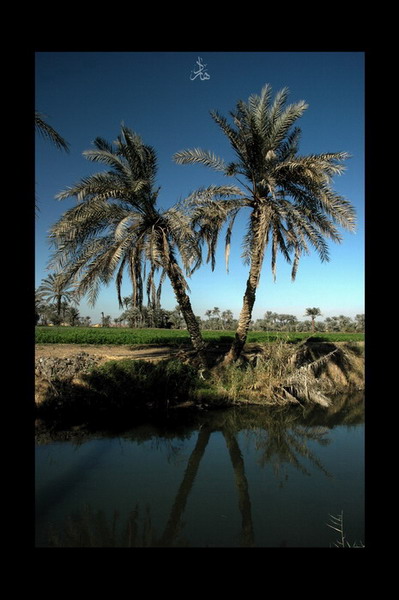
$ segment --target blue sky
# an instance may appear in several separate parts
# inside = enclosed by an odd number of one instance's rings
[[[35,190],[39,210],[36,220],[35,280],[37,287],[50,272],[47,267],[51,251],[48,239],[48,230],[75,201],[71,200],[55,201],[55,195],[88,174],[101,170],[101,165],[90,162],[81,155],[98,135],[110,141],[116,140],[122,121],[156,149],[158,158],[159,205],[165,209],[200,186],[235,182],[199,165],[176,165],[171,158],[179,150],[196,147],[211,150],[228,161],[234,159],[227,140],[208,113],[214,109],[227,116],[239,99],[246,100],[269,82],[275,92],[286,86],[290,89],[289,103],[305,100],[309,107],[297,124],[302,128],[300,154],[346,151],[350,154],[345,173],[335,179],[334,188],[355,206],[357,213],[357,230],[355,234],[343,231],[342,244],[330,244],[330,262],[322,264],[315,253],[302,257],[295,282],[291,282],[290,267],[280,255],[277,265],[277,280],[273,281],[270,266],[270,255],[266,255],[252,318],[261,318],[267,310],[292,314],[301,319],[307,307],[319,307],[324,317],[342,314],[353,317],[364,312],[364,52],[209,52],[199,49],[192,52],[36,52],[35,107],[70,144],[69,154],[58,150],[40,135],[36,136]],[[225,271],[223,240],[219,244],[217,265],[214,273],[206,263],[189,281],[194,312],[203,317],[206,310],[217,306],[222,310],[230,309],[238,317],[247,276],[247,268],[241,261],[241,245],[248,215],[243,214],[237,221],[233,235],[229,274]],[[94,309],[83,298],[79,306],[80,316],[91,316],[93,323],[100,322],[101,311],[116,318],[120,313],[114,283],[102,289]],[[177,304],[170,286],[166,281],[162,297],[162,307],[171,311]],[[190,74],[198,68],[198,56],[202,59],[209,77],[190,79]],[[126,273],[123,295],[131,295],[131,287]]]

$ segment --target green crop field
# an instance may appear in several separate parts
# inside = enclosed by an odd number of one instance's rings
[[[163,345],[177,345],[190,343],[190,339],[187,330],[150,329],[110,328],[62,327],[48,327],[38,326],[35,331],[35,343],[40,344],[55,343],[59,344],[102,345],[146,345],[150,344]],[[253,342],[264,343],[282,340],[298,342],[312,335],[308,332],[273,332],[255,331],[249,332],[247,342]],[[364,333],[316,333],[312,336],[323,341],[364,341]],[[202,334],[205,341],[213,343],[228,343],[234,339],[234,331],[203,331]]]

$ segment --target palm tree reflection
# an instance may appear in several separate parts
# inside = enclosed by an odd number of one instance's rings
[[[188,496],[191,490],[198,471],[198,469],[211,435],[211,429],[207,428],[201,428],[198,434],[197,441],[188,461],[182,482],[178,491],[173,505],[163,534],[160,540],[160,546],[172,546],[175,539],[180,528],[181,519],[187,502]]]
[[[223,433],[230,456],[234,471],[235,479],[239,500],[239,508],[241,515],[241,546],[249,547],[255,545],[254,540],[254,532],[252,520],[251,505],[247,479],[245,473],[243,457],[236,438],[232,432],[226,429]]]
[[[294,467],[306,476],[312,474],[301,459],[309,461],[315,468],[320,470],[328,477],[332,476],[325,468],[315,454],[310,450],[308,442],[316,442],[321,445],[327,445],[331,442],[328,436],[328,429],[323,427],[309,428],[293,424],[289,427],[283,427],[278,422],[270,423],[268,429],[260,429],[254,433],[255,437],[255,446],[260,454],[258,461],[262,468],[271,463],[276,478],[280,480],[280,485],[283,485],[283,480],[288,478],[285,467],[289,465]]]
[[[163,535],[160,541],[160,546],[171,546],[176,538],[178,533],[181,529],[181,521],[187,501],[198,471],[200,463],[212,433],[217,431],[209,426],[200,429],[195,447],[192,452],[174,503]],[[221,431],[225,439],[234,471],[236,485],[238,493],[238,502],[241,515],[241,546],[254,546],[254,533],[251,512],[251,505],[243,458],[236,438],[232,431],[227,428],[222,428]]]
[[[189,541],[183,538],[183,525],[182,520],[188,500],[198,473],[201,462],[213,433],[220,432],[224,438],[233,469],[238,499],[238,506],[241,516],[240,546],[247,547],[255,546],[255,536],[251,509],[250,490],[245,470],[244,460],[237,437],[240,432],[258,451],[258,464],[263,468],[270,464],[277,479],[281,486],[288,475],[288,469],[293,467],[309,477],[313,469],[320,470],[327,478],[331,476],[314,452],[314,443],[324,446],[330,443],[328,435],[329,427],[323,424],[328,421],[313,416],[313,426],[307,425],[299,414],[291,411],[271,412],[247,409],[235,411],[220,412],[200,424],[196,442],[187,463],[181,483],[178,489],[162,535],[157,535],[152,524],[149,506],[139,528],[139,509],[135,506],[118,538],[116,523],[120,515],[115,511],[112,523],[107,523],[103,513],[86,510],[81,515],[70,518],[64,535],[52,535],[52,545],[67,546],[92,545],[138,547],[150,546],[154,547],[189,546]],[[361,418],[357,404],[354,404],[354,412],[351,417],[348,404],[343,404],[339,410],[344,410],[345,420],[352,424]],[[334,420],[339,419],[335,409]],[[332,419],[331,414],[325,419]]]

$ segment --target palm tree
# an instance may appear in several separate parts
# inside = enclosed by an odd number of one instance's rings
[[[89,327],[91,322],[91,317],[89,316],[84,316],[86,317],[81,317],[81,320],[82,326],[87,327]]]
[[[244,241],[245,247],[244,257],[250,268],[234,343],[225,358],[226,363],[239,358],[245,344],[250,323],[265,252],[267,245],[271,245],[271,266],[274,279],[276,274],[276,258],[279,250],[290,264],[293,257],[292,276],[294,281],[301,255],[309,252],[308,243],[316,250],[323,262],[329,259],[328,249],[325,237],[339,243],[342,239],[335,225],[354,230],[355,213],[351,204],[332,190],[332,178],[345,170],[341,163],[349,156],[343,152],[302,156],[298,154],[300,128],[292,127],[308,106],[302,101],[286,106],[289,89],[285,88],[276,94],[272,102],[270,85],[264,85],[260,95],[251,95],[247,103],[238,100],[235,111],[230,112],[232,123],[215,111],[211,111],[211,116],[227,137],[236,156],[236,161],[228,163],[211,152],[196,148],[175,153],[174,159],[177,163],[186,164],[199,163],[238,180],[244,190],[244,198],[214,202],[201,190],[192,196],[191,202],[197,206],[192,222],[199,227],[199,232],[208,245],[213,267],[216,240],[221,228],[227,221],[226,248],[226,259],[229,252],[231,232],[236,214],[244,206],[250,209],[249,223]]]
[[[209,309],[205,311],[205,316],[207,317],[208,321],[210,321],[212,316],[212,311],[213,310]]]
[[[220,329],[220,308],[218,307],[214,307],[212,311],[215,321],[215,327],[216,329]]]
[[[223,311],[221,315],[222,319],[222,327],[228,329],[231,327],[234,319],[234,315],[230,309],[226,309],[228,310]]]
[[[182,325],[182,320],[183,322],[181,311],[179,306],[177,305],[174,310],[169,312],[168,317],[169,322],[173,325],[173,327],[177,329],[181,329]]]
[[[43,279],[41,284],[38,289],[38,293],[40,298],[56,304],[57,317],[61,317],[62,302],[69,302],[74,299],[75,294],[71,287],[65,279],[62,273],[57,274],[52,272],[47,278]]]
[[[343,315],[339,315],[338,320],[339,318],[339,329],[341,332],[345,332],[350,330],[351,326],[351,319],[348,317]]]
[[[104,312],[101,312],[101,326],[104,327],[110,327],[111,323],[111,316],[109,315],[104,315]]]
[[[201,250],[185,210],[179,204],[161,212],[156,205],[160,188],[155,188],[157,162],[155,150],[150,145],[145,145],[139,136],[122,124],[121,133],[113,144],[98,137],[94,142],[94,149],[83,152],[87,159],[107,165],[110,169],[90,176],[57,195],[59,199],[76,197],[79,204],[67,211],[53,227],[50,234],[57,248],[53,258],[54,264],[60,264],[70,280],[78,280],[77,290],[80,295],[88,294],[89,302],[94,306],[101,283],[109,283],[115,275],[119,306],[123,306],[121,288],[124,271],[128,271],[133,287],[131,308],[142,308],[145,279],[149,303],[154,307],[159,306],[161,287],[166,275],[169,279],[188,329],[192,343],[200,358],[204,362],[203,350],[205,346],[188,294],[189,289],[182,268],[178,265],[177,252],[179,252],[185,273],[188,277],[201,264]],[[156,288],[155,276],[160,270],[160,281]]]
[[[129,297],[124,297],[122,300],[122,307],[126,308],[127,310],[132,304],[132,297],[128,296]]]
[[[365,315],[363,314],[358,314],[355,316],[356,330],[359,331],[364,331],[365,327]]]
[[[315,308],[307,308],[304,316],[310,316],[311,318],[311,331],[314,332],[315,324],[315,319],[317,316],[321,316],[321,313],[320,308],[319,308],[313,307]]]
[[[66,321],[72,326],[76,326],[79,321],[79,312],[77,308],[72,306],[68,306],[66,310]]]
[[[325,319],[325,323],[327,331],[332,331],[330,332],[339,331],[339,326],[338,317],[332,316],[334,317],[328,317]]]

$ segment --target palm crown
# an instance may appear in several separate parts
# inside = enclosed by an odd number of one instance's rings
[[[77,184],[58,194],[59,199],[75,196],[79,204],[65,212],[50,232],[57,248],[53,259],[71,277],[79,279],[77,289],[82,295],[88,292],[90,303],[95,304],[101,283],[108,283],[115,275],[119,302],[122,307],[121,287],[124,271],[128,271],[133,287],[133,306],[141,307],[143,301],[145,262],[150,262],[146,289],[154,303],[155,272],[165,267],[166,248],[170,248],[172,255],[175,248],[179,248],[186,273],[195,269],[200,259],[200,250],[188,225],[187,216],[175,206],[161,214],[156,205],[159,189],[155,188],[157,164],[154,148],[144,144],[139,136],[122,126],[121,134],[113,145],[98,137],[94,142],[94,148],[83,153],[89,160],[106,164],[111,170],[95,174],[83,179]]]
[[[238,101],[235,112],[230,112],[234,125],[229,124],[226,118],[211,110],[211,116],[228,138],[238,160],[228,163],[211,152],[198,149],[181,151],[173,155],[177,163],[184,164],[200,163],[237,179],[243,187],[245,197],[239,200],[228,200],[214,205],[201,190],[191,198],[196,207],[195,222],[201,225],[207,239],[212,239],[211,232],[216,234],[229,217],[232,222],[238,209],[247,206],[256,211],[256,223],[252,220],[245,239],[245,257],[249,262],[252,249],[262,232],[264,242],[272,241],[272,268],[275,275],[277,251],[281,252],[290,263],[292,252],[294,256],[292,277],[295,278],[300,254],[308,251],[308,242],[315,248],[322,260],[328,260],[329,256],[324,237],[328,237],[337,242],[342,241],[337,225],[353,230],[355,222],[355,214],[351,204],[331,189],[332,177],[344,171],[342,163],[349,155],[343,152],[302,156],[298,155],[300,128],[290,128],[308,107],[303,101],[284,107],[288,94],[286,87],[278,93],[271,104],[271,86],[265,85],[260,96],[252,95],[246,103]],[[239,177],[244,176],[244,183]]]

